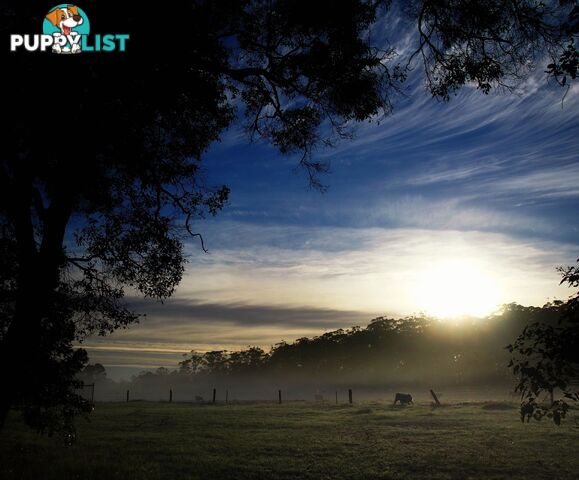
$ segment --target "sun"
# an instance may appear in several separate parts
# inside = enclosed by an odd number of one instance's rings
[[[500,293],[497,280],[476,261],[464,259],[460,260],[454,259],[440,261],[419,274],[415,292],[416,302],[419,309],[428,315],[440,318],[456,318],[468,316],[483,317],[493,312],[500,305]]]

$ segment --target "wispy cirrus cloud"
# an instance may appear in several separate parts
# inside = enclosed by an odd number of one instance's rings
[[[547,167],[507,178],[497,179],[494,183],[494,189],[498,192],[503,192],[535,199],[540,198],[579,198],[579,161],[571,164],[552,167]]]

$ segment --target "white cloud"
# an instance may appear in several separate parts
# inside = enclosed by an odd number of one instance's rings
[[[552,198],[579,197],[579,163],[576,163],[557,167],[545,168],[502,179],[497,179],[493,185],[495,191],[507,192],[534,198],[543,197]]]
[[[179,290],[179,298],[205,298],[209,301],[232,303],[238,302],[252,304],[308,306],[344,310],[367,311],[369,315],[380,312],[410,313],[416,311],[414,285],[421,269],[435,261],[456,258],[474,259],[502,283],[501,302],[515,301],[527,304],[542,304],[547,297],[561,294],[554,266],[574,261],[576,246],[536,240],[518,240],[502,234],[468,231],[395,228],[391,229],[367,228],[362,229],[325,227],[317,228],[270,226],[230,223],[219,228],[236,231],[235,240],[220,248],[213,249],[210,256],[192,260],[190,270]]]

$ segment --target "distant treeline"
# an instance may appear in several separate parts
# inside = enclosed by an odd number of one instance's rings
[[[535,322],[557,323],[563,302],[553,302],[541,307],[525,307],[515,304],[507,304],[497,313],[486,318],[456,321],[442,321],[422,316],[414,316],[398,319],[381,317],[373,319],[367,326],[335,330],[313,338],[300,338],[292,343],[280,342],[267,351],[255,346],[239,351],[211,351],[203,353],[193,351],[184,358],[174,370],[160,368],[153,372],[144,372],[133,378],[132,383],[139,386],[162,387],[181,383],[218,386],[260,387],[268,385],[305,386],[346,386],[437,385],[477,385],[514,383],[512,374],[508,368],[509,355],[505,347],[519,335],[526,325]]]

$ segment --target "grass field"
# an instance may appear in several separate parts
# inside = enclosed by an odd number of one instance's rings
[[[480,404],[457,405],[434,409],[426,405],[394,409],[388,405],[377,403],[353,405],[321,405],[309,403],[225,405],[203,405],[134,402],[127,404],[98,404],[89,422],[78,421],[78,441],[73,447],[65,447],[56,440],[32,434],[13,418],[0,436],[0,476],[4,479],[169,479],[173,480],[202,479],[464,479],[470,478],[563,480],[579,478],[579,412],[574,411],[560,428],[547,421],[521,425],[515,406]]]

